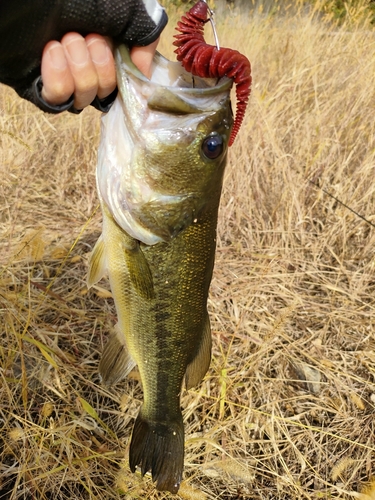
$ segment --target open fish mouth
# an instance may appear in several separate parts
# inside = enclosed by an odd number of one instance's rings
[[[193,75],[185,70],[179,62],[171,61],[158,52],[155,53],[151,68],[151,79],[147,78],[134,64],[131,60],[129,50],[125,45],[120,45],[116,51],[115,58],[116,62],[118,83],[120,88],[125,74],[132,75],[149,87],[154,88],[153,91],[158,92],[157,87],[167,88],[174,93],[181,93],[186,100],[192,99],[191,103],[192,109],[198,109],[195,101],[197,97],[213,95],[217,96],[220,91],[224,92],[231,88],[233,84],[232,79],[226,77],[220,78],[201,78]]]

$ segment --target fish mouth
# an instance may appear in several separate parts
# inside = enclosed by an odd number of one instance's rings
[[[218,107],[222,104],[216,100],[221,93],[226,96],[233,84],[233,80],[227,77],[218,78],[201,78],[193,75],[185,70],[180,62],[171,61],[156,51],[151,65],[151,78],[147,78],[134,64],[131,59],[129,50],[126,45],[121,45],[117,48],[115,56],[117,71],[117,78],[121,88],[121,82],[128,77],[138,80],[139,85],[143,83],[143,92],[149,92],[147,103],[149,108],[170,113],[185,114],[200,113],[210,106],[205,98],[213,97],[212,105],[215,109],[215,102]],[[198,105],[201,100],[202,106]]]

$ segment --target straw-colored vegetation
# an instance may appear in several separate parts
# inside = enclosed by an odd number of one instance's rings
[[[247,119],[230,153],[220,214],[217,258],[209,303],[214,342],[211,368],[202,384],[182,397],[186,427],[185,479],[178,497],[185,500],[304,499],[375,499],[375,488],[371,483],[375,465],[374,419],[375,409],[375,278],[374,259],[375,237],[375,34],[368,26],[352,23],[335,27],[305,11],[301,14],[272,15],[229,12],[218,24],[222,43],[245,52],[253,62],[254,86]],[[108,390],[99,383],[97,368],[102,347],[116,320],[107,281],[87,292],[85,281],[88,254],[101,231],[95,184],[95,165],[99,131],[99,113],[90,109],[78,116],[46,116],[2,86],[0,90],[0,336],[0,499],[169,499],[173,495],[156,493],[150,479],[129,472],[127,444],[142,396],[136,371],[128,380]],[[170,54],[172,22],[165,34],[162,51]]]

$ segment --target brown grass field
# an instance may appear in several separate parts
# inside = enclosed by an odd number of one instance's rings
[[[143,396],[136,371],[127,380],[110,389],[100,385],[97,368],[102,348],[117,318],[106,280],[88,292],[85,283],[88,255],[100,233],[101,219],[95,187],[95,170],[100,114],[91,108],[80,115],[49,116],[17,98],[13,91],[0,87],[0,336],[0,499],[53,499],[152,499],[219,500],[375,499],[375,447],[374,434],[375,386],[375,169],[375,31],[357,20],[362,12],[354,11],[340,28],[307,11],[271,15],[227,10],[217,21],[222,44],[244,51],[252,61],[254,85],[246,121],[229,155],[219,221],[216,265],[209,302],[213,333],[213,356],[210,370],[200,386],[182,395],[186,433],[185,479],[177,496],[156,492],[150,478],[129,473],[128,446],[131,429]],[[160,50],[170,56],[173,15]]]

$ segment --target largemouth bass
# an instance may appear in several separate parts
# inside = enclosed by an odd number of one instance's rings
[[[158,489],[177,493],[181,481],[184,456],[184,429],[180,403],[180,395],[184,379],[187,389],[199,383],[209,367],[211,354],[211,336],[207,305],[207,298],[213,270],[216,239],[217,216],[229,138],[233,121],[229,96],[232,80],[224,77],[219,81],[194,77],[180,66],[157,54],[154,59],[151,80],[144,77],[132,63],[124,45],[117,50],[116,57],[119,96],[108,114],[103,117],[101,142],[98,156],[97,183],[103,214],[103,232],[92,253],[88,273],[88,286],[95,284],[107,270],[118,317],[118,326],[105,346],[99,369],[104,383],[114,384],[127,375],[134,365],[138,365],[144,394],[144,400],[134,425],[130,448],[130,467],[133,472],[140,465],[142,475],[150,471]]]

